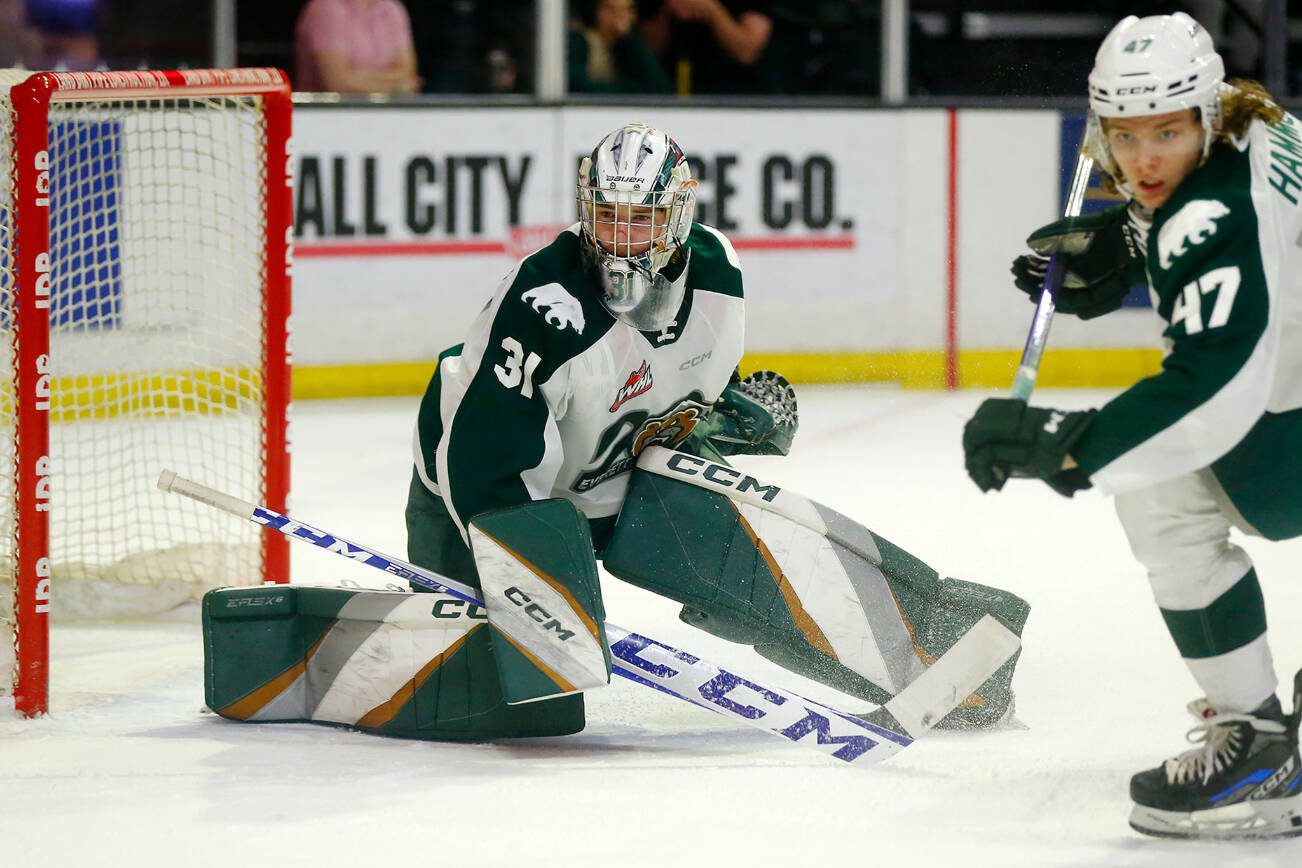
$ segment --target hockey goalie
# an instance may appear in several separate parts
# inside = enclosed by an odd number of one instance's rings
[[[669,135],[641,124],[627,124],[606,135],[582,164],[576,190],[579,221],[516,266],[481,312],[464,343],[444,352],[418,410],[414,470],[406,511],[409,561],[484,591],[488,610],[441,597],[311,588],[266,590],[258,611],[232,611],[211,600],[207,610],[210,706],[227,717],[249,720],[312,719],[419,738],[476,739],[573,733],[585,724],[582,691],[605,683],[611,670],[597,560],[610,575],[681,603],[682,620],[868,703],[884,704],[920,676],[974,624],[990,613],[1019,635],[1029,610],[1025,602],[996,588],[943,577],[916,557],[833,510],[730,467],[730,455],[787,455],[798,426],[796,395],[784,377],[767,371],[740,377],[744,310],[741,269],[732,246],[719,231],[693,220],[695,184],[683,152]],[[949,727],[991,727],[1012,713],[1014,656],[944,719]],[[527,618],[565,639],[566,659],[541,659],[498,626],[509,618]]]

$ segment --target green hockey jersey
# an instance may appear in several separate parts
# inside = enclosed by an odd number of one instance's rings
[[[574,224],[549,245],[524,259],[507,277],[476,320],[465,343],[446,351],[421,403],[414,446],[416,475],[427,490],[440,496],[464,537],[467,520],[484,511],[551,497],[566,498],[591,520],[617,515],[637,454],[649,444],[676,445],[687,435],[724,389],[742,357],[744,330],[742,279],[736,254],[722,233],[697,223],[686,240],[687,264],[679,279],[687,281],[684,300],[675,321],[661,332],[640,332],[613,317],[600,302],[597,287],[584,269],[579,226]]]
[[[1277,125],[1255,121],[1245,136],[1233,144],[1217,144],[1207,161],[1187,177],[1155,214],[1146,247],[1149,282],[1155,308],[1164,321],[1167,351],[1159,374],[1143,380],[1106,404],[1071,452],[1094,485],[1109,493],[1135,489],[1210,466],[1243,518],[1270,539],[1302,534],[1302,463],[1295,459],[1302,435],[1302,209],[1302,125],[1290,115]]]

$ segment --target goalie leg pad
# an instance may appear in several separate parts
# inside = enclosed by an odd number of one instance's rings
[[[1029,612],[1029,605],[1016,596],[992,587],[951,579],[937,581],[937,596],[923,600],[915,598],[913,611],[920,616],[916,652],[927,665],[939,658],[985,614],[992,614],[1019,636]],[[765,641],[754,622],[742,623],[735,619],[715,617],[686,604],[679,615],[683,621],[729,641],[753,645],[759,654],[791,671],[880,705],[892,698],[892,694],[807,644],[793,640],[789,632],[776,641]],[[1021,650],[1016,651],[980,688],[938,723],[939,728],[968,729],[989,727],[1006,718],[1013,700],[1011,681]]]
[[[662,476],[635,470],[604,564],[612,574],[687,605],[684,619],[724,638],[771,649],[792,645],[796,658],[819,652],[831,668],[857,684],[864,679],[892,696],[924,669],[897,609],[892,590],[878,567],[834,542],[777,514],[751,508],[721,494]],[[870,699],[881,696],[880,692],[864,689],[851,691]]]
[[[612,574],[683,603],[682,619],[726,639],[754,645],[759,653],[803,675],[878,704],[898,693],[959,639],[988,610],[1018,634],[1029,610],[1023,601],[1000,590],[946,578],[909,553],[825,507],[744,476],[734,469],[705,467],[697,457],[684,478],[636,469],[611,543],[605,553],[605,565]],[[1009,707],[1013,660],[944,722],[951,726],[983,726],[999,721]],[[819,515],[821,531],[791,517],[802,514]],[[786,498],[785,514],[765,503]],[[724,487],[753,494],[730,496]],[[697,478],[717,483],[708,489]]]
[[[580,731],[585,723],[582,695],[568,696],[520,707],[505,703],[483,610],[446,595],[309,587],[281,586],[214,590],[205,595],[202,606],[206,704],[224,718],[252,722],[311,722],[348,726],[383,735],[434,740],[465,740],[564,735]]]
[[[508,703],[522,703],[603,686],[610,682],[611,661],[604,623],[605,615],[588,522],[571,502],[561,499],[549,499],[480,514],[469,521],[469,535],[492,633],[498,671]]]
[[[951,578],[940,581],[937,595],[930,601],[918,631],[920,644],[934,660],[944,653],[987,613],[994,616],[1019,637],[1030,611],[1029,604],[1018,596],[998,588]],[[1021,652],[1020,648],[970,697],[951,712],[936,725],[941,728],[962,729],[982,728],[997,724],[1011,714],[1013,700],[1012,679]]]
[[[717,606],[712,613],[686,602],[678,615],[684,622],[725,640],[753,646],[759,654],[791,671],[880,705],[886,703],[893,695],[814,647],[794,630],[778,628],[771,622],[754,614],[742,615]]]

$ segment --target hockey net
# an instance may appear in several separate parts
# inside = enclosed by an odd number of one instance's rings
[[[0,449],[0,487],[7,501],[0,518],[0,695],[12,685],[16,710],[29,716],[47,710],[48,616],[94,618],[152,614],[195,598],[211,586],[288,580],[286,541],[203,507],[168,498],[154,487],[161,468],[170,468],[242,498],[284,509],[288,486],[287,446],[289,270],[290,266],[289,91],[282,73],[266,69],[135,73],[0,73],[0,330]]]

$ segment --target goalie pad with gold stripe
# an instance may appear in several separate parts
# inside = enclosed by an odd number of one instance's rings
[[[507,703],[523,703],[605,686],[610,681],[611,659],[605,633],[605,616],[588,522],[568,500],[548,499],[479,514],[469,521],[469,538],[488,616],[499,676]]]
[[[461,740],[562,735],[580,731],[585,724],[582,695],[567,696],[527,706],[510,706],[504,699],[484,610],[447,595],[300,586],[214,589],[205,595],[202,606],[206,705],[225,718],[251,722],[303,721],[343,725],[387,735],[420,739]]]
[[[922,561],[837,512],[808,499],[707,459],[654,447],[641,454],[613,538],[604,553],[604,566],[615,576],[684,603],[682,619],[724,638],[752,645],[765,656],[797,672],[874,703],[884,703],[914,680],[986,613],[994,614],[1019,634],[1030,608],[1022,600],[1002,590],[942,577]],[[949,726],[986,726],[1003,719],[1011,704],[1014,657],[945,720]]]

